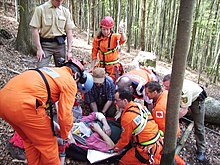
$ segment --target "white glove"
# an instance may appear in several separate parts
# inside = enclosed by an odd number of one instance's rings
[[[76,144],[76,142],[72,135],[71,131],[70,130],[67,141],[69,144],[73,144],[71,143]]]
[[[123,110],[122,109],[118,109],[120,110],[117,110],[116,114],[114,118],[116,119],[114,120],[118,120],[121,116]]]
[[[57,135],[60,135],[60,127],[58,123],[54,121],[53,120],[54,126],[54,130]]]
[[[119,35],[120,34],[124,33],[124,22],[121,20],[119,24],[118,31]]]

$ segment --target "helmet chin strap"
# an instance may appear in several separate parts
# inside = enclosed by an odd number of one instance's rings
[[[73,76],[74,80],[77,80],[78,78],[77,73],[74,73]]]
[[[142,95],[142,92],[140,91],[143,85],[143,84],[142,80],[140,83],[139,81],[138,87],[137,85],[136,91],[138,95]]]

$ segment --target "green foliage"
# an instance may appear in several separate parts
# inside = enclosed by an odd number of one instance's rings
[[[175,45],[176,37],[176,32],[180,1],[170,0],[172,1],[160,0],[146,0],[146,7],[142,6],[143,0],[135,0],[131,1],[130,9],[133,9],[131,13],[133,17],[127,18],[128,4],[128,0],[94,0],[95,4],[95,29],[99,29],[99,23],[103,16],[104,15],[111,15],[115,20],[115,25],[117,25],[118,21],[123,20],[127,29],[127,23],[128,19],[132,18],[131,23],[132,23],[130,41],[126,44],[135,45],[135,47],[140,47],[141,42],[138,41],[143,34],[141,34],[141,26],[144,26],[145,32],[144,36],[145,40],[145,48],[148,51],[155,52],[160,58],[171,62]],[[196,0],[196,5],[194,9],[193,25],[194,31],[188,31],[192,33],[192,41],[191,41],[189,57],[187,62],[192,68],[196,69],[200,68],[198,60],[202,58],[209,59],[204,61],[202,68],[205,72],[209,72],[212,66],[210,64],[214,63],[217,51],[220,47],[217,43],[220,24],[220,17],[219,12],[220,4],[220,0],[211,1],[209,0]],[[76,24],[84,30],[87,30],[87,19],[89,10],[88,9],[88,3],[92,4],[93,0],[83,0],[79,1],[75,0],[64,1],[69,5],[71,10],[71,5],[74,4],[74,16],[76,19]],[[120,2],[120,13],[118,18],[117,12],[118,4]],[[142,25],[141,21],[143,17],[146,17],[146,24]],[[144,8],[147,13],[143,16],[141,16],[141,12]],[[92,19],[90,19],[90,30],[93,30],[92,23]],[[79,12],[82,7],[84,7],[84,14]],[[79,26],[82,22],[83,26]],[[22,7],[19,8],[22,12]],[[85,4],[82,6],[82,2]],[[90,12],[92,12],[91,8]]]

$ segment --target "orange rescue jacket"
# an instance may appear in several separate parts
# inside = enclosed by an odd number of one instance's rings
[[[155,121],[158,125],[160,130],[163,130],[161,131],[165,132],[165,127],[166,113],[167,99],[168,95],[168,91],[166,90],[162,92],[162,93],[157,100],[155,104],[155,106],[153,110],[153,113],[152,114]],[[180,133],[180,129],[178,125],[178,132],[177,134],[179,137]]]
[[[126,42],[121,40],[121,36],[122,35],[113,33],[110,38],[110,34],[109,36],[104,38],[103,35],[99,40],[96,36],[93,41],[92,56],[92,60],[93,60],[97,59],[97,55],[98,53],[99,60],[102,61],[103,61],[103,56],[102,52],[106,52],[110,51],[108,49],[109,38],[110,40],[110,50],[114,49],[115,48],[119,45],[124,44],[122,43]],[[104,55],[105,57],[105,62],[110,62],[114,61],[118,59],[118,48],[117,50],[108,54]]]
[[[45,76],[49,84],[51,95],[52,102],[54,103],[58,101],[58,120],[60,127],[60,131],[62,139],[67,139],[69,131],[70,131],[73,125],[73,120],[72,107],[74,103],[75,97],[77,90],[77,86],[75,81],[72,76],[72,72],[70,68],[66,67],[56,68],[49,68],[41,68],[41,70]],[[15,102],[13,111],[19,111],[23,110],[28,109],[35,111],[41,110],[46,108],[47,96],[48,98],[47,90],[44,82],[42,78],[38,72],[33,70],[29,70],[17,76],[10,80],[0,92],[0,96],[7,95],[7,100],[22,100],[24,101],[19,103]],[[16,108],[19,104],[23,108]],[[1,109],[1,111],[7,111],[9,110]],[[2,97],[1,100],[2,102]]]
[[[148,141],[155,137],[158,133],[159,129],[158,130],[158,126],[153,119],[153,118],[149,113],[148,117],[148,121],[146,125],[142,131],[137,135],[135,135],[139,137],[135,137],[131,134],[138,125],[138,118],[140,111],[137,104],[132,101],[126,105],[121,117],[121,122],[122,128],[123,130],[119,140],[115,147],[121,150],[129,143],[132,138],[136,143],[140,143]],[[137,140],[138,138],[138,142]]]

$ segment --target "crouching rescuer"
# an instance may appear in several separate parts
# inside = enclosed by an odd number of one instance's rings
[[[24,142],[24,146],[28,163],[32,165],[37,165],[48,164],[59,165],[60,163],[57,140],[53,129],[53,112],[51,107],[57,100],[59,109],[58,114],[58,121],[60,128],[60,134],[63,140],[67,140],[68,136],[73,124],[72,106],[73,106],[77,89],[77,83],[84,84],[89,84],[87,75],[83,70],[83,66],[77,59],[71,59],[68,61],[63,63],[61,67],[49,68],[51,67],[44,67],[39,69],[29,70],[11,79],[0,91],[0,117],[7,121],[22,138]],[[46,110],[50,109],[50,117],[48,116]],[[10,99],[11,103],[8,103]],[[84,87],[86,90],[87,86]]]
[[[119,140],[117,144],[115,145],[114,150],[116,152],[120,152],[132,141],[132,146],[120,160],[120,164],[159,164],[160,162],[161,155],[163,142],[162,137],[162,131],[160,131],[151,114],[146,108],[139,104],[132,101],[133,92],[129,88],[119,88],[115,95],[115,100],[119,108],[124,108],[121,118],[121,123],[123,131]]]

